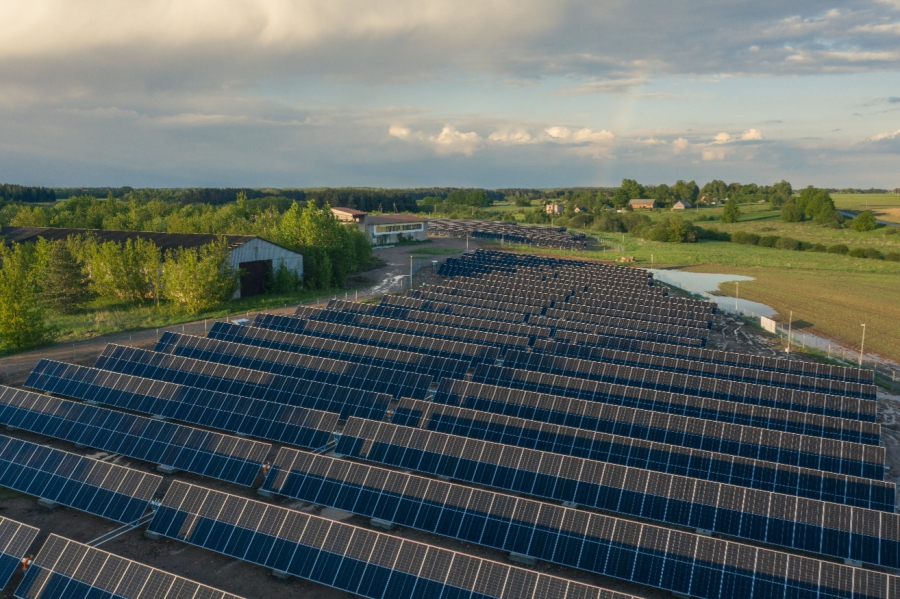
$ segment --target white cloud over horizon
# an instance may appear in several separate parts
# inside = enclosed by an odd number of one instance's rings
[[[0,174],[1,181],[41,184],[228,185],[416,184],[511,185],[611,184],[640,172],[656,183],[675,178],[741,178],[766,182],[785,178],[821,184],[894,187],[900,121],[900,41],[900,0],[849,0],[833,6],[807,0],[732,0],[691,5],[652,0],[640,3],[527,0],[380,0],[363,4],[346,0],[146,0],[138,4],[99,0],[34,0],[0,5]]]

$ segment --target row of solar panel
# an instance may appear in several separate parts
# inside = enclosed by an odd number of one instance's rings
[[[681,327],[621,319],[610,318],[607,323],[590,323],[568,320],[561,320],[544,316],[534,316],[528,319],[529,324],[551,328],[554,332],[563,331],[573,331],[585,333],[608,334],[610,330],[614,330],[616,335],[652,339],[663,337],[671,339],[673,343],[682,344],[703,344],[709,335],[709,331],[705,329],[688,329]]]
[[[758,367],[753,368],[723,363],[651,354],[610,348],[575,345],[547,340],[537,340],[532,348],[533,352],[612,364],[618,364],[671,372],[778,387],[782,387],[869,399],[876,399],[876,388],[874,384],[820,377],[809,374],[768,370]]]
[[[33,389],[112,406],[133,411],[214,428],[233,433],[306,448],[318,448],[326,445],[337,426],[339,414],[194,388],[80,366],[66,364],[45,359],[39,362],[26,381],[25,386]]]
[[[704,328],[709,326],[710,321],[693,318],[692,314],[668,309],[666,314],[661,314],[654,310],[641,306],[640,310],[630,309],[621,310],[608,308],[577,306],[578,309],[571,309],[565,302],[553,302],[553,305],[544,305],[548,302],[543,302],[539,305],[531,305],[504,299],[493,299],[477,298],[420,290],[407,292],[407,297],[427,301],[473,306],[495,310],[509,311],[532,315],[542,315],[571,320],[578,318],[609,317],[656,322],[694,328]],[[594,320],[588,322],[600,322]]]
[[[711,397],[688,396],[656,389],[635,387],[552,374],[481,364],[475,370],[473,380],[515,388],[596,401],[626,405],[659,411],[673,411],[673,405],[676,413],[704,418],[717,419],[715,415],[706,416],[703,412],[708,400],[720,402],[763,406],[862,421],[876,422],[876,402],[857,398],[834,396],[827,396],[827,400],[809,400],[799,397],[793,402],[792,389],[770,387],[774,392],[775,398],[751,397],[718,400]]]
[[[554,553],[553,535],[586,535],[598,541],[612,539],[596,533],[616,526],[618,518],[583,513],[590,522],[583,529],[567,527],[578,517],[575,509],[378,468],[328,457],[305,454],[286,448],[280,451],[262,489],[270,492],[489,547],[577,568],[577,563],[566,563]],[[597,472],[595,480],[579,480],[577,494],[586,501],[581,505],[627,516],[710,531],[732,537],[840,558],[887,566],[900,561],[900,515],[869,511],[810,500],[800,500],[775,494],[646,473],[618,466],[606,466]]]
[[[649,431],[646,438],[621,436],[506,416],[418,400],[403,399],[394,413],[392,421],[399,424],[542,450],[608,461],[614,456],[635,456],[642,453],[655,454],[649,461],[672,460],[675,455],[688,453],[691,448],[665,443],[666,434],[662,431]],[[885,450],[880,447],[781,433],[774,447],[763,445],[759,431],[748,430],[746,442],[742,442],[740,435],[730,439],[702,438],[698,435],[670,435],[670,438],[681,438],[696,445],[708,445],[702,449],[720,460],[728,460],[733,456],[745,457],[775,464],[783,464],[883,481]]]
[[[252,486],[271,449],[271,445],[162,421],[69,401],[26,391],[0,386],[0,423],[7,426],[133,458],[247,486]]]
[[[874,375],[871,370],[757,355],[645,341],[638,339],[625,339],[609,336],[584,334],[564,331],[557,334],[555,340],[536,340],[535,350],[555,353],[563,346],[576,346],[599,347],[666,357],[677,357],[699,362],[744,367],[775,372],[805,375],[825,379],[856,382],[864,384],[874,384]]]
[[[696,443],[726,445],[744,440],[756,446],[778,448],[784,442],[795,450],[800,447],[799,436],[819,437],[841,441],[874,445],[880,440],[881,426],[875,423],[848,420],[776,409],[735,404],[732,413],[720,413],[718,419],[705,419],[668,412],[650,410],[521,390],[469,381],[447,379],[442,381],[432,398],[434,402],[537,421],[642,438],[650,434],[673,439],[672,444],[692,443],[685,436],[698,437]]]
[[[865,398],[796,389],[701,376],[690,374],[556,356],[510,350],[503,357],[503,367],[521,370],[560,375],[565,377],[610,383],[716,399],[793,409],[797,406],[813,406],[822,413],[848,418],[855,418],[854,413],[870,413],[874,399],[871,393]],[[497,374],[513,376],[510,372],[497,371]],[[804,411],[814,411],[814,408],[799,408]]]

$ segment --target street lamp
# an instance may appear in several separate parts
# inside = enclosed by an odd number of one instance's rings
[[[859,366],[861,369],[862,365],[864,352],[864,344],[865,338],[866,324],[861,324],[862,328],[862,338],[860,351],[859,356]]]

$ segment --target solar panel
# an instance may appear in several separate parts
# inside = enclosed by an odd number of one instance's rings
[[[746,417],[747,424],[734,424],[602,403],[458,380],[447,380],[442,383],[432,398],[433,402],[541,422],[691,447],[747,455],[739,446],[749,444],[745,451],[753,451],[753,446],[777,448],[787,445],[795,451],[804,450],[797,435],[814,436],[857,443],[880,437],[880,424],[793,413],[767,408],[741,406],[736,412]],[[787,421],[785,426],[778,428],[767,422],[767,417],[779,422]],[[770,424],[770,430],[756,430]]]
[[[302,354],[285,352],[197,337],[179,343],[169,337],[158,345],[157,351],[174,355],[287,376],[298,376],[306,369],[329,371],[337,375],[351,387],[376,391],[396,397],[407,396],[421,398],[426,397],[433,380],[432,376],[408,371],[364,365],[355,362],[325,359]]]
[[[27,494],[119,522],[130,523],[136,521],[143,515],[161,482],[161,477],[36,444],[0,435],[0,485]]]
[[[823,411],[836,412],[870,411],[875,402],[842,396],[781,387],[776,387],[745,382],[728,381],[711,377],[669,372],[645,368],[612,364],[574,358],[527,353],[513,350],[504,355],[504,366],[525,370],[556,374],[568,377],[632,386],[660,391],[739,402],[754,403],[792,410],[794,405],[824,406]],[[849,414],[831,413],[827,415],[851,418]]]
[[[482,364],[476,368],[472,380],[556,395],[662,411],[679,413],[689,404],[685,397],[695,397],[697,405],[721,405],[731,400],[686,395],[658,390],[545,373]],[[872,422],[876,422],[876,401],[831,396],[828,402],[804,401],[801,397],[795,402],[791,400],[790,390],[775,388],[775,398],[755,397],[746,397],[732,403],[762,406],[813,414]],[[703,408],[693,408],[689,415],[702,416]],[[671,374],[671,378],[679,378],[684,375]]]
[[[343,341],[253,327],[248,327],[219,322],[214,324],[207,338],[248,345],[273,349],[286,352],[328,357],[429,375],[438,380],[444,377],[454,378],[466,376],[469,366],[467,361],[393,349],[389,349]],[[156,351],[170,351],[165,348],[172,343],[182,344],[184,339],[176,333],[165,333],[161,339]]]
[[[337,427],[338,414],[193,388],[184,386],[47,360],[41,360],[29,376],[25,385],[34,389],[153,415],[191,423],[258,438],[309,448],[318,448],[326,445]]]
[[[557,485],[567,483],[575,496],[594,500],[584,506],[658,522],[707,530],[737,538],[889,567],[900,562],[900,515],[855,508],[847,510],[843,506],[663,475],[612,465],[599,465],[587,474],[583,468],[575,485],[571,484],[574,476],[557,463]],[[263,488],[273,493],[409,527],[544,560],[551,548],[543,547],[542,538],[535,547],[531,540],[551,532],[539,529],[538,520],[560,523],[573,516],[566,508],[520,498],[317,455],[281,449]],[[599,516],[579,534],[616,525],[617,518]],[[542,472],[549,483],[554,471],[545,468]],[[562,563],[577,568],[577,563]]]
[[[0,423],[12,427],[129,457],[247,486],[252,485],[271,449],[271,445],[162,421],[64,400],[26,391],[0,386]]]
[[[762,369],[757,366],[751,367],[736,366],[676,357],[670,357],[603,347],[577,345],[546,340],[537,340],[532,350],[550,355],[660,370],[770,386],[781,387],[868,399],[876,399],[876,389],[874,385],[801,374],[776,372]],[[510,356],[505,356],[504,363],[512,367],[521,367],[510,363]],[[535,352],[533,356],[541,355]]]
[[[176,352],[169,354],[119,345],[109,344],[94,364],[95,368],[152,377],[144,374],[145,370],[154,371],[166,369],[205,374],[281,389],[302,388],[307,381],[316,383],[394,396],[407,390],[420,397],[426,396],[432,380],[430,376],[325,358],[312,358],[300,355],[286,355],[281,357],[288,362],[274,362],[259,355],[268,351],[250,347],[213,348],[205,347],[184,348],[186,355]],[[211,363],[222,364],[224,369],[215,368]],[[261,378],[264,373],[275,377],[270,379]],[[211,341],[213,346],[223,342]]]
[[[14,573],[28,553],[30,547],[41,530],[0,516],[0,589],[5,588]]]
[[[149,529],[158,534],[358,595],[374,599],[446,598],[510,599],[528,597],[550,597],[562,599],[629,599],[625,595],[410,540],[176,481],[169,489]]]
[[[57,535],[51,534],[33,560],[15,594],[20,599],[241,599],[235,596],[189,580]]]
[[[287,376],[134,348],[109,345],[95,364],[95,368],[188,386],[281,403],[340,413],[345,418],[351,414],[369,418],[383,419],[391,399],[389,395],[361,388],[367,381],[357,375],[364,374],[373,367],[346,365],[351,372],[346,377],[306,368],[310,376],[319,376],[327,381]],[[353,383],[354,387],[326,382],[331,380]],[[382,381],[374,380],[369,384],[377,389]]]

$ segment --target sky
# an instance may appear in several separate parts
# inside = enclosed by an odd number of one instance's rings
[[[630,177],[650,185],[684,180],[771,183],[785,178],[795,186],[900,188],[900,0],[693,0],[235,0],[30,0],[0,4],[0,182],[54,186],[213,187],[418,186],[537,187],[608,186]]]

